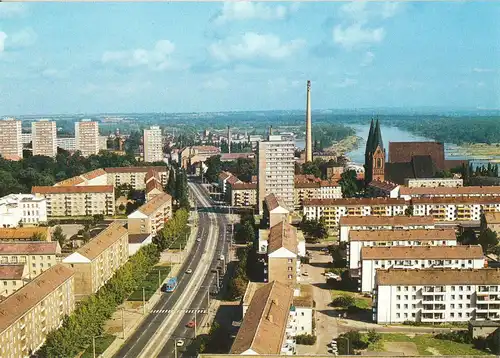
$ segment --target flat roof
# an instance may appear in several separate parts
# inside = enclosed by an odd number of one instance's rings
[[[433,285],[437,286],[452,285],[500,285],[500,269],[492,268],[483,268],[481,269],[398,269],[376,270],[376,281],[378,285]]]
[[[446,228],[442,229],[421,229],[403,230],[399,229],[387,230],[349,230],[349,241],[406,241],[413,240],[420,241],[443,240],[456,240],[456,231],[452,228]]]

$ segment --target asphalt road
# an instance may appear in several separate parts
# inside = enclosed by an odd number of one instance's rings
[[[192,275],[184,273],[189,268],[195,269],[203,254],[206,250],[206,244],[209,233],[209,228],[211,224],[211,220],[207,211],[215,209],[211,208],[198,207],[199,212],[198,229],[197,238],[201,238],[201,242],[195,244],[183,264],[177,276],[178,281],[178,285],[175,291],[171,293],[165,293],[151,310],[150,314],[138,328],[134,334],[130,336],[115,357],[132,358],[138,357],[169,314],[167,311],[172,309],[188,284]],[[207,277],[212,278],[216,276],[208,271],[199,292],[193,292],[196,296],[192,306],[196,306],[206,309],[206,292],[207,288],[203,287],[208,285]],[[186,313],[176,330],[172,338],[181,336],[177,335],[177,330],[193,318],[193,314]],[[172,357],[174,353],[164,355],[163,351],[169,349],[169,344],[171,344],[173,353],[173,341],[168,341],[159,356]],[[217,215],[217,222],[221,225],[220,236],[224,235],[222,228],[223,219],[221,215]],[[215,260],[219,257],[221,251],[216,251]],[[222,241],[219,237],[217,241],[218,248]],[[200,304],[205,296],[205,305]],[[197,198],[198,205],[201,205],[201,201]],[[158,311],[166,313],[153,313]],[[182,336],[187,335],[183,331]],[[208,199],[208,192],[205,198]],[[202,314],[199,319],[201,322]]]

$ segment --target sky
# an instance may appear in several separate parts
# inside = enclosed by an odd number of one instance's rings
[[[0,116],[12,114],[33,114],[127,112],[198,112],[246,110],[305,109],[306,80],[312,80],[312,109],[342,109],[404,107],[481,108],[500,109],[500,2],[253,2],[236,2],[105,3],[0,3]]]

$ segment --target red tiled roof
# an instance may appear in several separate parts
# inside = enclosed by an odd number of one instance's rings
[[[164,191],[163,190],[162,184],[155,180],[151,180],[146,183],[146,193],[150,193],[152,190],[157,189],[160,191]]]
[[[369,182],[369,187],[373,187],[380,190],[387,191],[391,191],[398,187],[398,185],[390,182],[384,181],[384,182],[376,180]]]
[[[410,162],[413,156],[421,156],[430,155],[434,163],[439,170],[444,170],[445,166],[445,162],[444,147],[443,143],[437,142],[389,142],[389,163],[395,163]]]
[[[125,173],[144,172],[148,173],[147,172],[152,169],[158,172],[167,172],[167,170],[166,166],[147,166],[145,167],[112,167],[104,168],[104,170],[108,173]]]
[[[100,168],[89,172],[82,174],[82,178],[83,177],[88,180],[91,180],[100,176],[105,175],[106,175],[106,171],[104,169]]]
[[[2,242],[0,244],[0,255],[13,254],[50,254],[55,255],[58,251],[58,242],[34,241],[27,242],[10,242],[6,243]]]
[[[388,198],[384,197],[382,198],[350,198],[328,199],[312,199],[304,200],[303,206],[360,206],[383,205],[405,205],[405,199],[393,198]]]
[[[113,193],[114,189],[113,185],[93,185],[89,186],[36,186],[32,187],[32,194],[54,194],[77,193]]]
[[[257,188],[257,183],[250,183],[242,182],[240,183],[236,183],[232,185],[232,189],[235,190],[256,190]]]
[[[24,264],[19,264],[21,265],[0,265],[0,280],[21,280],[23,277],[24,268]]]
[[[236,176],[232,176],[227,179],[227,183],[230,183],[228,184],[233,185],[237,183],[241,182]]]

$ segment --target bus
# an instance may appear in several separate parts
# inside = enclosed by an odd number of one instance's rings
[[[165,292],[172,292],[176,289],[177,285],[177,278],[175,277],[171,278],[170,278],[165,285]]]

